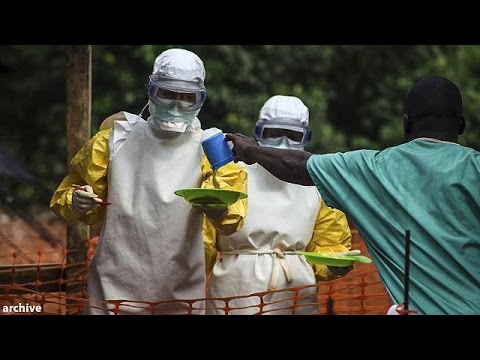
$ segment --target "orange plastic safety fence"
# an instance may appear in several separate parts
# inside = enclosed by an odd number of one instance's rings
[[[385,314],[390,304],[389,299],[373,265],[356,265],[353,271],[344,277],[335,281],[323,282],[312,285],[225,298],[202,299],[189,299],[170,301],[146,302],[133,299],[119,299],[102,302],[86,300],[84,291],[67,295],[66,287],[70,285],[80,285],[83,291],[86,284],[85,272],[79,271],[76,277],[64,279],[65,270],[78,264],[47,264],[41,262],[42,252],[37,252],[37,264],[16,266],[15,262],[21,255],[30,256],[35,254],[11,254],[12,264],[8,269],[3,265],[0,271],[0,278],[10,278],[12,283],[0,283],[0,314],[30,313],[35,314],[81,314],[88,307],[95,313],[116,314],[201,314],[205,313],[226,314],[355,314]],[[41,311],[31,311],[35,305],[41,305]],[[61,249],[64,259],[67,253],[65,249]],[[48,286],[48,291],[41,290]]]
[[[354,270],[344,277],[333,281],[319,283],[312,285],[225,298],[202,299],[189,299],[170,301],[147,302],[134,299],[114,299],[106,301],[92,301],[85,298],[87,272],[95,251],[97,239],[93,238],[89,242],[87,250],[66,249],[62,247],[23,252],[18,246],[7,252],[5,247],[0,248],[0,315],[31,314],[82,314],[86,309],[93,313],[116,314],[222,314],[230,315],[241,314],[309,314],[315,315],[334,314],[385,314],[390,304],[389,298],[379,279],[375,266],[371,264],[355,264]],[[357,232],[353,231],[353,246],[368,255],[366,249]],[[68,255],[85,251],[85,261],[79,262],[67,263]],[[6,232],[2,232],[3,239],[10,235]]]

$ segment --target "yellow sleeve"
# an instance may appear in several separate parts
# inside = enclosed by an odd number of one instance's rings
[[[217,255],[216,242],[217,232],[215,228],[205,215],[203,225],[203,236],[205,253],[206,275],[210,274],[215,264]]]
[[[226,216],[218,219],[207,219],[215,228],[217,232],[223,235],[229,235],[240,230],[243,225],[247,210],[247,198],[238,201],[228,207]],[[241,165],[237,163],[232,162],[220,167],[217,171],[216,177],[221,189],[233,190],[247,193],[247,173],[245,168]],[[202,183],[201,188],[214,188],[213,183],[213,172],[206,156],[204,154],[201,165],[202,173]]]
[[[317,217],[314,231],[311,240],[305,251],[314,252],[338,252],[349,251],[351,248],[351,243],[352,235],[345,214],[340,210],[328,207],[322,198],[321,203],[321,207]],[[322,265],[312,264],[317,280],[322,281],[331,280],[343,276],[351,270],[351,267],[341,268]]]
[[[54,212],[63,218],[71,225],[75,225],[80,221],[90,225],[103,220],[105,214],[105,207],[100,206],[95,209],[85,213],[76,212],[72,206],[73,184],[92,186],[93,190],[100,198],[105,199],[107,196],[107,174],[109,159],[108,141],[112,128],[100,131],[85,144],[71,160],[69,175],[65,177],[55,192],[50,202],[50,206]]]

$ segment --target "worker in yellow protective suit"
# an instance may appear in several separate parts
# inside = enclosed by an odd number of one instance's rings
[[[197,116],[205,100],[206,92],[204,84],[205,72],[203,62],[195,53],[181,49],[170,49],[157,56],[149,83],[149,116],[146,122],[142,117],[126,112],[122,112],[104,122],[100,131],[72,158],[70,173],[62,182],[53,196],[50,207],[72,225],[80,221],[89,224],[104,221],[97,250],[89,270],[87,285],[89,303],[85,310],[86,314],[112,314],[102,302],[109,300],[124,300],[154,302],[170,300],[205,298],[205,263],[202,238],[203,213],[209,217],[211,223],[220,233],[231,234],[242,227],[246,213],[246,199],[222,209],[195,208],[173,193],[179,189],[211,186],[211,169],[201,147],[202,130]],[[247,192],[247,176],[244,167],[233,162],[220,168],[216,175],[220,188]],[[188,313],[187,304],[179,302],[168,307],[166,311],[146,309],[148,305],[143,303],[123,302],[119,313]],[[108,206],[99,205],[100,198],[112,203]],[[203,308],[203,303],[196,303],[194,308]],[[75,190],[73,184],[83,185]]]
[[[327,207],[315,187],[292,184],[279,180],[258,164],[247,165],[242,163],[248,171],[248,188],[249,192],[248,213],[245,223],[241,230],[233,234],[227,235],[219,233],[208,218],[204,222],[204,236],[207,267],[207,274],[212,270],[207,298],[222,298],[236,296],[245,296],[254,293],[316,284],[316,280],[330,280],[345,275],[351,268],[342,268],[308,264],[304,256],[298,255],[295,251],[306,251],[340,253],[347,253],[351,246],[351,233],[345,214],[338,210]],[[265,103],[261,110],[255,133],[258,143],[262,146],[293,149],[303,149],[310,140],[311,132],[308,126],[309,116],[308,109],[299,98],[288,96],[274,96]],[[262,305],[258,296],[246,297],[231,300],[228,305],[229,314],[252,314],[261,312],[267,314],[311,314],[318,313],[316,290],[314,286],[299,291],[296,306],[292,308],[294,291],[274,292],[264,296]],[[225,300],[207,300],[207,314],[223,314],[226,307]],[[220,252],[220,259],[216,263],[217,251]]]

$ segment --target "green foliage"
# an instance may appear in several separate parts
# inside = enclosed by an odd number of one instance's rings
[[[97,131],[102,120],[121,109],[138,114],[147,101],[147,86],[154,60],[159,53],[168,48],[181,47],[194,51],[203,59],[206,69],[207,100],[199,116],[204,128],[215,126],[225,131],[252,134],[259,110],[268,97],[279,94],[298,96],[309,107],[313,140],[308,149],[313,152],[331,152],[367,148],[380,149],[403,142],[402,115],[403,101],[408,90],[416,80],[428,75],[437,74],[446,76],[456,83],[462,91],[468,124],[466,133],[460,138],[462,144],[478,149],[480,137],[480,46],[435,46],[283,45],[133,45],[93,46],[92,134]],[[4,117],[0,125],[0,144],[26,164],[48,190],[43,193],[34,192],[31,187],[10,183],[10,187],[20,201],[47,203],[51,194],[66,173],[65,106],[65,46],[45,46],[11,45],[0,47],[0,104]]]

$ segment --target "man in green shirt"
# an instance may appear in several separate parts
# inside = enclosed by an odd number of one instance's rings
[[[331,154],[315,155],[307,152],[259,147],[253,139],[240,134],[228,134],[227,139],[233,141],[237,154],[236,159],[251,164],[257,162],[281,180],[302,185],[315,185],[322,194],[327,205],[338,208],[346,213],[360,232],[378,269],[381,279],[395,302],[403,303],[405,230],[411,230],[409,306],[421,314],[480,314],[480,152],[458,145],[458,135],[463,133],[466,123],[463,114],[461,93],[456,85],[444,77],[434,76],[419,80],[408,93],[405,104],[404,129],[406,143],[382,151],[362,150]]]

